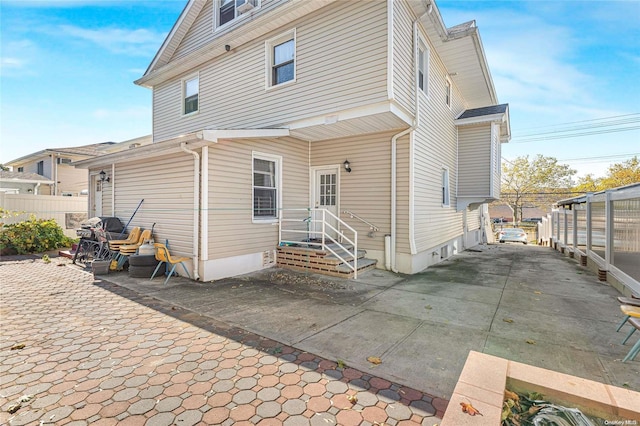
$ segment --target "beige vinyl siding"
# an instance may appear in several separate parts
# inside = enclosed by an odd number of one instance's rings
[[[213,27],[214,23],[213,18],[213,4],[216,0],[207,0],[198,16],[190,28],[173,55],[171,60],[176,60],[196,50],[201,47],[213,38]]]
[[[415,65],[415,48],[413,44],[413,23],[415,16],[408,6],[404,1],[393,1],[393,86],[394,98],[404,107],[411,111],[415,111],[415,92],[416,88]]]
[[[391,164],[391,145],[390,141],[393,133],[388,133],[364,135],[355,137],[315,142],[311,143],[311,167],[334,165],[340,166],[340,193],[339,203],[341,219],[358,231],[359,248],[384,251],[384,235],[390,233],[390,204],[391,188],[390,184]],[[350,211],[375,225],[380,229],[373,238],[368,237],[369,226],[342,213],[345,209]],[[351,162],[352,173],[346,173],[341,164],[347,159]]]
[[[492,161],[491,155],[492,151],[491,146],[491,125],[487,123],[484,124],[471,126],[463,126],[459,127],[458,165],[459,169],[458,192],[458,196],[489,196],[491,188],[491,171],[489,166]]]
[[[278,126],[292,121],[387,100],[386,75],[386,54],[387,50],[386,15],[386,2],[337,2],[334,7],[324,8],[291,25],[224,55],[196,70],[200,75],[199,113],[186,117],[182,116],[181,81],[187,74],[154,88],[154,140],[158,141],[204,128],[253,128]],[[294,28],[296,32],[296,83],[265,90],[265,41]]]
[[[171,60],[175,60],[187,55],[201,48],[221,34],[219,33],[225,33],[237,26],[241,26],[247,19],[240,18],[225,26],[223,30],[215,30],[214,27],[215,22],[214,5],[219,0],[207,0],[199,14],[171,58]],[[258,0],[260,3],[260,8],[251,11],[249,19],[253,19],[256,15],[262,15],[282,3],[282,0]]]
[[[453,83],[452,89],[453,95],[452,110],[447,106],[445,100],[445,84],[447,71],[431,45],[430,51],[429,86],[429,97],[420,94],[420,115],[419,126],[414,133],[414,232],[417,252],[424,251],[462,235],[462,213],[456,212],[457,152],[457,130],[454,124],[454,119],[464,109],[460,95]],[[441,191],[443,167],[447,167],[449,172],[450,206],[443,208]]]
[[[76,169],[75,167],[61,164],[57,166],[57,181],[61,183],[58,184],[58,191],[60,196],[64,192],[71,192],[74,196],[78,196],[81,191],[88,189],[88,175],[86,169]]]
[[[308,200],[309,176],[308,169],[309,148],[307,142],[286,138],[281,139],[222,140],[209,148],[209,202],[208,206],[209,234],[208,248],[209,252],[209,259],[216,259],[274,250],[278,243],[278,226],[268,223],[252,223],[252,187],[253,183],[252,168],[252,151],[282,157],[280,165],[282,172],[281,192],[283,208],[306,208],[309,204]]]
[[[482,205],[475,208],[467,208],[467,229],[470,231],[480,229],[481,221],[481,217]]]
[[[193,157],[184,153],[178,153],[170,155],[148,159],[143,162],[130,162],[117,164],[114,183],[117,188],[115,202],[115,216],[119,217],[125,225],[143,198],[144,200],[129,227],[138,226],[150,230],[155,222],[154,235],[156,242],[164,242],[168,240],[171,253],[191,257],[193,252],[194,166]],[[103,203],[104,210],[106,198]]]

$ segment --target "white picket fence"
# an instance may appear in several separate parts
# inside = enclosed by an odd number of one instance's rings
[[[75,229],[79,228],[79,223],[87,219],[88,211],[88,201],[87,197],[73,197],[42,195],[18,194],[7,194],[0,192],[0,207],[9,212],[2,215],[0,219],[0,223],[12,224],[26,220],[32,215],[39,219],[54,219],[63,230],[67,236],[74,238],[76,237]]]

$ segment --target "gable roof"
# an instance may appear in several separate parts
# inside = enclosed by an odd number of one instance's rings
[[[501,105],[496,105],[477,108],[469,109],[464,111],[457,119],[461,120],[462,119],[492,115],[497,114],[502,114],[506,113],[508,108],[508,104],[499,104]]]
[[[53,184],[54,182],[43,176],[35,173],[18,172],[8,171],[0,171],[0,181],[7,182],[13,182],[20,183],[18,182],[29,183],[44,183]]]
[[[185,6],[179,17],[166,37],[144,74],[145,76],[155,69],[167,64],[177,49],[193,23],[194,23],[206,2],[206,0],[189,0]]]
[[[13,166],[20,163],[23,163],[28,160],[43,156],[52,154],[89,157],[97,156],[103,154],[105,148],[115,144],[115,142],[103,142],[99,143],[75,147],[50,148],[35,152],[7,162],[6,165]]]
[[[494,122],[500,124],[500,142],[508,142],[511,137],[510,127],[509,106],[508,104],[501,104],[469,109],[465,110],[458,116],[454,122],[456,126],[460,126]]]

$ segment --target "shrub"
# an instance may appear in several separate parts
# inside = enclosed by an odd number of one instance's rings
[[[71,246],[73,240],[66,236],[60,226],[53,220],[38,219],[32,214],[28,220],[13,224],[4,224],[0,230],[0,250],[5,251],[14,251],[18,254],[39,253],[63,247]]]

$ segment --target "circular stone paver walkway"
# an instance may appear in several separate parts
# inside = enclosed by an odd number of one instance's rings
[[[66,259],[54,258],[50,264],[37,260],[0,261],[1,300],[0,369],[0,424],[19,425],[33,424],[46,425],[233,425],[434,425],[442,415],[447,402],[391,382],[250,333],[111,284],[97,280],[90,274],[69,265]],[[9,408],[20,404],[16,412],[8,413]]]

